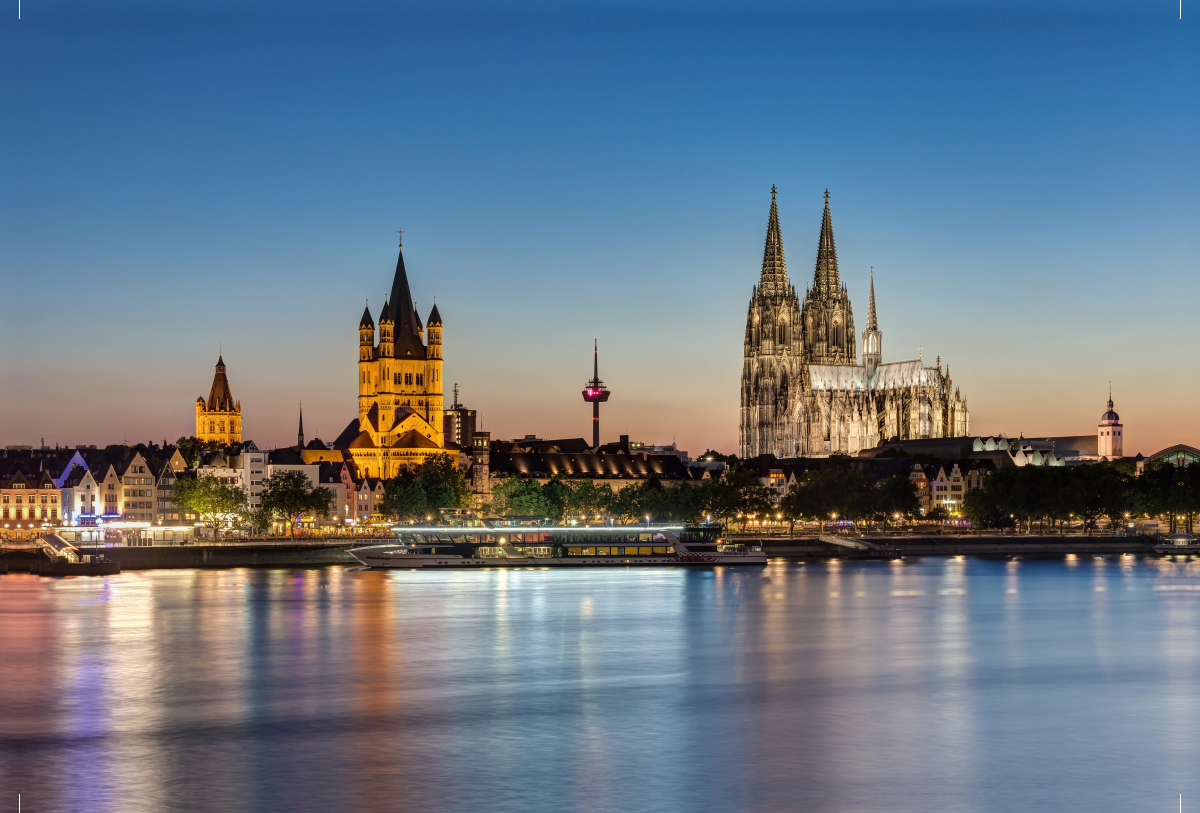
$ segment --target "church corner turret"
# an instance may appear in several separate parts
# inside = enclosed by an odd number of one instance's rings
[[[890,439],[960,437],[969,433],[967,403],[941,366],[926,368],[921,358],[885,363],[882,356],[882,333],[878,326],[872,268],[862,360],[859,365],[852,307],[846,286],[841,281],[834,238],[829,192],[826,188],[813,277],[801,304],[786,275],[776,190],[773,186],[762,270],[748,307],[740,398],[739,455],[747,458],[769,453],[778,457],[852,455]]]

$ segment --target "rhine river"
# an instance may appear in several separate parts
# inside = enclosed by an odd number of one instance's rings
[[[1044,561],[925,560],[900,563],[773,563],[764,569],[378,572],[349,569],[146,571],[105,578],[0,577],[0,810],[50,811],[1139,811],[1200,808],[1200,564],[1115,557]]]

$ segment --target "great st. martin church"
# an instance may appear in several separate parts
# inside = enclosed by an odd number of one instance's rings
[[[939,360],[930,368],[919,359],[884,363],[882,359],[882,334],[878,327],[872,278],[861,365],[858,361],[852,308],[845,286],[840,282],[827,191],[813,282],[801,303],[787,276],[776,202],[773,189],[760,281],[751,295],[746,327],[741,395],[740,457],[770,453],[781,458],[843,454],[853,455],[889,439],[957,437],[969,434],[969,416],[966,403]]]

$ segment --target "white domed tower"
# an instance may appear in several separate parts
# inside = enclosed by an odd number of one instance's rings
[[[1110,393],[1107,409],[1104,413],[1098,426],[1098,434],[1097,453],[1100,458],[1110,460],[1123,457],[1123,430],[1119,416],[1114,410],[1114,406]]]

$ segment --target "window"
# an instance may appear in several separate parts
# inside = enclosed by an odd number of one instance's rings
[[[413,381],[413,377],[411,373],[404,373],[405,381],[405,385],[412,385]]]
[[[423,374],[419,373],[416,376],[416,386],[423,386],[423,378],[424,380]]]

